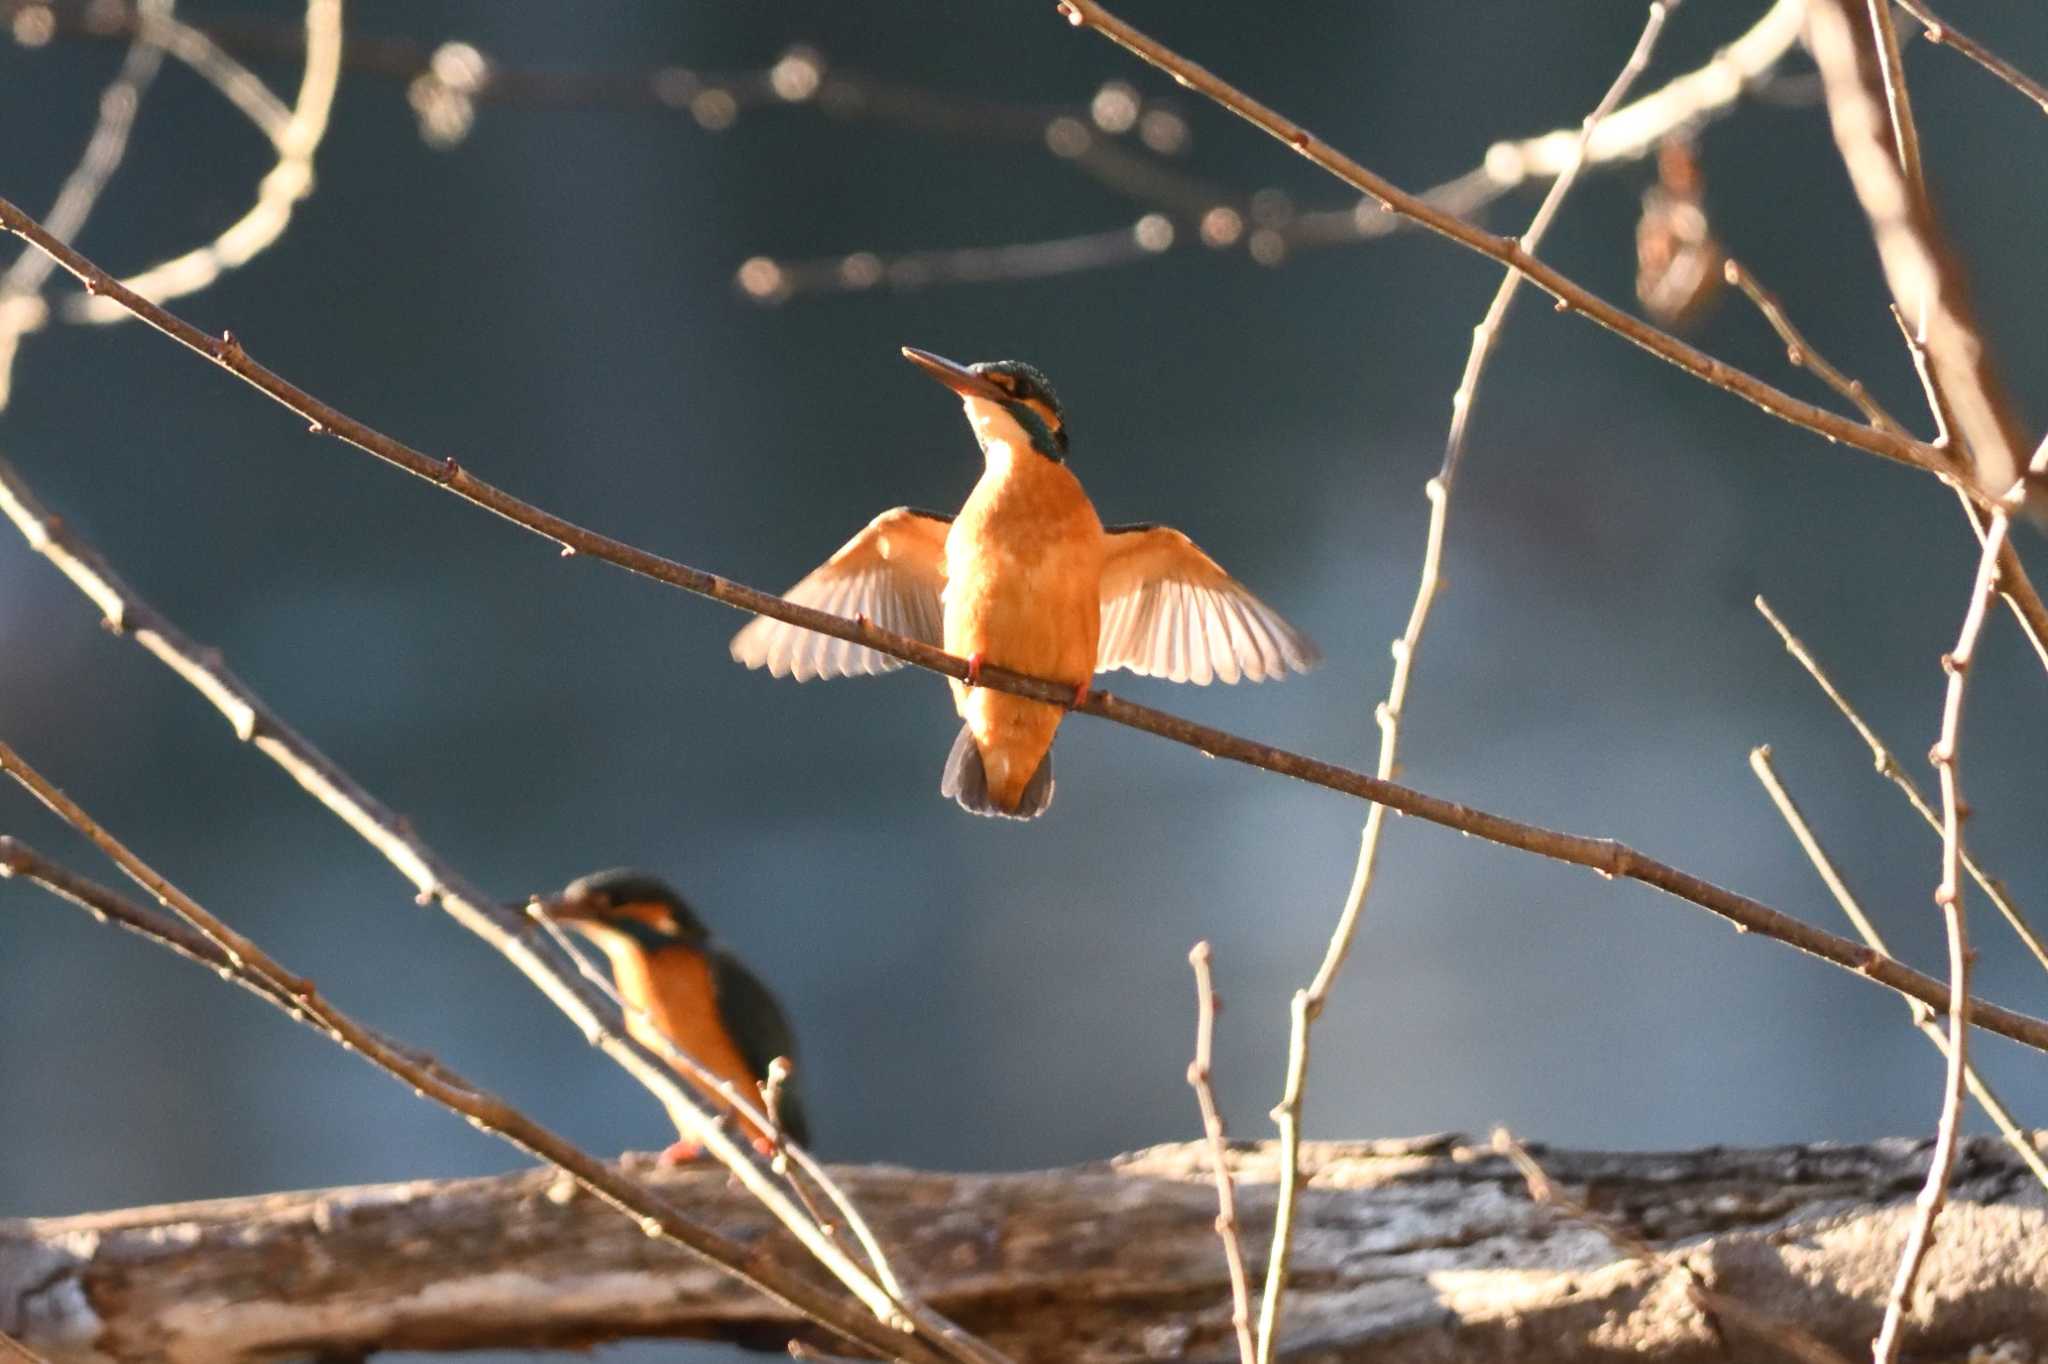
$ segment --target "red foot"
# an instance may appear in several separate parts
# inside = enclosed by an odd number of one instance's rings
[[[1084,705],[1090,696],[1091,689],[1087,681],[1075,684],[1072,700],[1069,709],[1077,709]]]
[[[663,1167],[672,1167],[693,1163],[703,1155],[703,1147],[695,1142],[680,1139],[662,1151],[657,1158],[657,1165]]]
[[[985,653],[977,651],[968,655],[967,685],[977,687],[981,686],[980,673],[985,661]]]

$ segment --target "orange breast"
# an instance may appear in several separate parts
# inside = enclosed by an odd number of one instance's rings
[[[636,952],[613,955],[613,964],[621,996],[636,1008],[628,1011],[628,1031],[664,1058],[658,1039],[664,1036],[715,1076],[731,1083],[737,1092],[760,1104],[757,1080],[720,1018],[708,959],[701,953],[669,948],[651,956]],[[685,1072],[677,1072],[710,1099],[716,1111],[729,1112],[732,1108],[714,1089],[699,1084]],[[750,1135],[766,1138],[751,1122],[743,1124]],[[679,1118],[676,1126],[688,1137],[688,1130]]]
[[[1100,584],[1104,552],[1100,521],[1076,478],[1062,465],[1028,451],[1020,454],[991,452],[986,472],[956,518],[948,537],[944,644],[950,653],[982,655],[986,663],[1076,685],[1093,677],[1099,642]],[[1059,707],[954,683],[955,701],[982,754],[992,796],[1012,808],[1050,746],[1064,713]]]

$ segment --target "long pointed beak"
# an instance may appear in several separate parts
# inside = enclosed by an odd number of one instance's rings
[[[930,377],[964,397],[979,397],[1001,402],[1008,395],[995,384],[962,365],[933,353],[905,345],[901,350],[904,357],[920,368]]]

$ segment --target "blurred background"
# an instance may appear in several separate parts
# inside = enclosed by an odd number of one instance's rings
[[[331,441],[162,338],[134,325],[56,328],[24,339],[0,449],[124,574],[474,879],[510,899],[616,863],[668,876],[781,994],[796,1022],[818,1150],[834,1159],[974,1170],[1052,1166],[1192,1136],[1190,943],[1212,939],[1222,999],[1215,1086],[1235,1136],[1270,1136],[1291,994],[1313,971],[1351,876],[1363,805],[1084,718],[1062,731],[1057,803],[1031,827],[968,818],[935,791],[956,724],[941,682],[915,673],[797,687],[728,661],[739,614],[578,559]],[[307,200],[276,247],[174,308],[359,418],[583,524],[765,589],[786,587],[884,507],[958,505],[980,468],[958,405],[898,359],[899,345],[1041,365],[1069,408],[1073,464],[1106,518],[1177,525],[1324,646],[1326,665],[1286,684],[1200,690],[1115,674],[1113,690],[1263,740],[1370,769],[1391,640],[1408,612],[1452,388],[1499,270],[1425,234],[1279,253],[1197,245],[1195,218],[1169,215],[1173,245],[1109,268],[982,284],[747,296],[741,264],[1126,233],[1145,208],[1045,145],[780,100],[484,104],[454,146],[428,145],[400,78],[351,69]],[[1744,765],[1766,743],[1898,953],[1938,972],[1937,846],[1750,606],[1766,593],[1921,778],[1976,554],[1952,498],[1928,478],[1826,444],[1525,295],[1482,391],[1406,730],[1404,778],[1425,790],[1564,829],[1613,837],[1835,930],[1839,916]],[[1397,820],[1358,947],[1316,1034],[1307,1131],[1331,1139],[1510,1124],[1532,1140],[1640,1148],[1932,1133],[1940,1064],[1886,993],[1645,890]],[[85,600],[10,532],[0,536],[0,730],[147,859],[361,1017],[442,1058],[599,1152],[666,1144],[666,1117],[497,957],[439,913],[142,651],[105,633]],[[0,1215],[35,1215],[305,1186],[507,1170],[519,1157],[232,989],[19,884],[0,890]],[[888,87],[1079,116],[1110,80],[1181,121],[1175,172],[1261,201],[1267,222],[1354,201],[1309,165],[1034,3],[504,5],[356,0],[350,34],[469,42],[505,66],[606,73],[765,71],[798,44]],[[1412,189],[1471,169],[1494,140],[1578,123],[1635,43],[1643,6],[1312,4],[1287,11],[1132,0],[1126,15]],[[1771,86],[1699,135],[1712,224],[1828,355],[1924,432],[1929,426],[1805,58],[1795,52]],[[2012,168],[2048,147],[2040,112],[1951,53],[1914,41],[1908,55],[1934,185],[2028,427],[2048,418],[2025,379],[2048,371],[2037,180]],[[145,97],[127,162],[79,244],[103,266],[130,271],[208,239],[242,212],[271,154],[210,88],[172,64]],[[1973,850],[2027,902],[2046,885],[2040,668],[2000,615],[1971,690],[1965,753]],[[80,152],[122,45],[0,42],[0,194],[40,214]],[[1634,228],[1649,162],[1589,173],[1544,254],[1604,297],[1632,302]],[[1740,298],[1722,298],[1697,341],[1794,392],[1827,402]],[[1641,89],[1698,64],[1764,12],[1749,3],[1682,7]],[[1982,992],[2034,1013],[2048,1006],[2040,972],[1974,894]],[[2035,73],[2048,69],[2048,25],[1982,0],[1949,0],[1953,18]],[[2025,1118],[2048,1122],[2040,1062],[1987,1039],[1979,1063]],[[111,879],[47,814],[9,787],[0,827]],[[292,25],[297,7],[191,3],[182,18]],[[1495,203],[1488,224],[1519,232],[1532,190]],[[295,62],[256,63],[289,97]]]

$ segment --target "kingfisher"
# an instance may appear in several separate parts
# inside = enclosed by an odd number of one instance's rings
[[[614,868],[577,879],[555,895],[534,897],[545,913],[587,938],[608,957],[631,1035],[665,1059],[664,1040],[759,1104],[760,1088],[777,1056],[795,1062],[795,1040],[785,1014],[772,993],[745,965],[718,943],[684,899],[663,880],[640,871]],[[793,1074],[780,1087],[776,1111],[783,1134],[800,1145],[809,1145],[810,1132]],[[702,1154],[699,1144],[688,1137],[693,1124],[671,1112],[682,1137],[659,1156],[661,1164],[684,1164]],[[683,1079],[702,1092],[722,1117],[735,1116],[734,1106],[713,1088],[673,1065]],[[775,1138],[748,1118],[738,1119],[760,1153],[773,1155]]]
[[[967,680],[948,679],[963,725],[946,761],[939,789],[974,814],[1030,820],[1046,812],[1054,791],[1050,747],[1067,708],[980,687],[980,670],[988,664],[1070,685],[1080,706],[1095,673],[1117,669],[1201,685],[1273,678],[1312,667],[1320,656],[1313,643],[1177,531],[1154,522],[1104,526],[1066,461],[1069,443],[1065,414],[1045,374],[1012,359],[966,365],[908,346],[905,358],[959,396],[984,457],[984,472],[957,515],[903,506],[882,514],[784,595],[791,601],[842,616],[853,616],[967,658]],[[903,666],[901,659],[763,616],[736,633],[730,651],[738,662],[798,680],[885,672]]]

